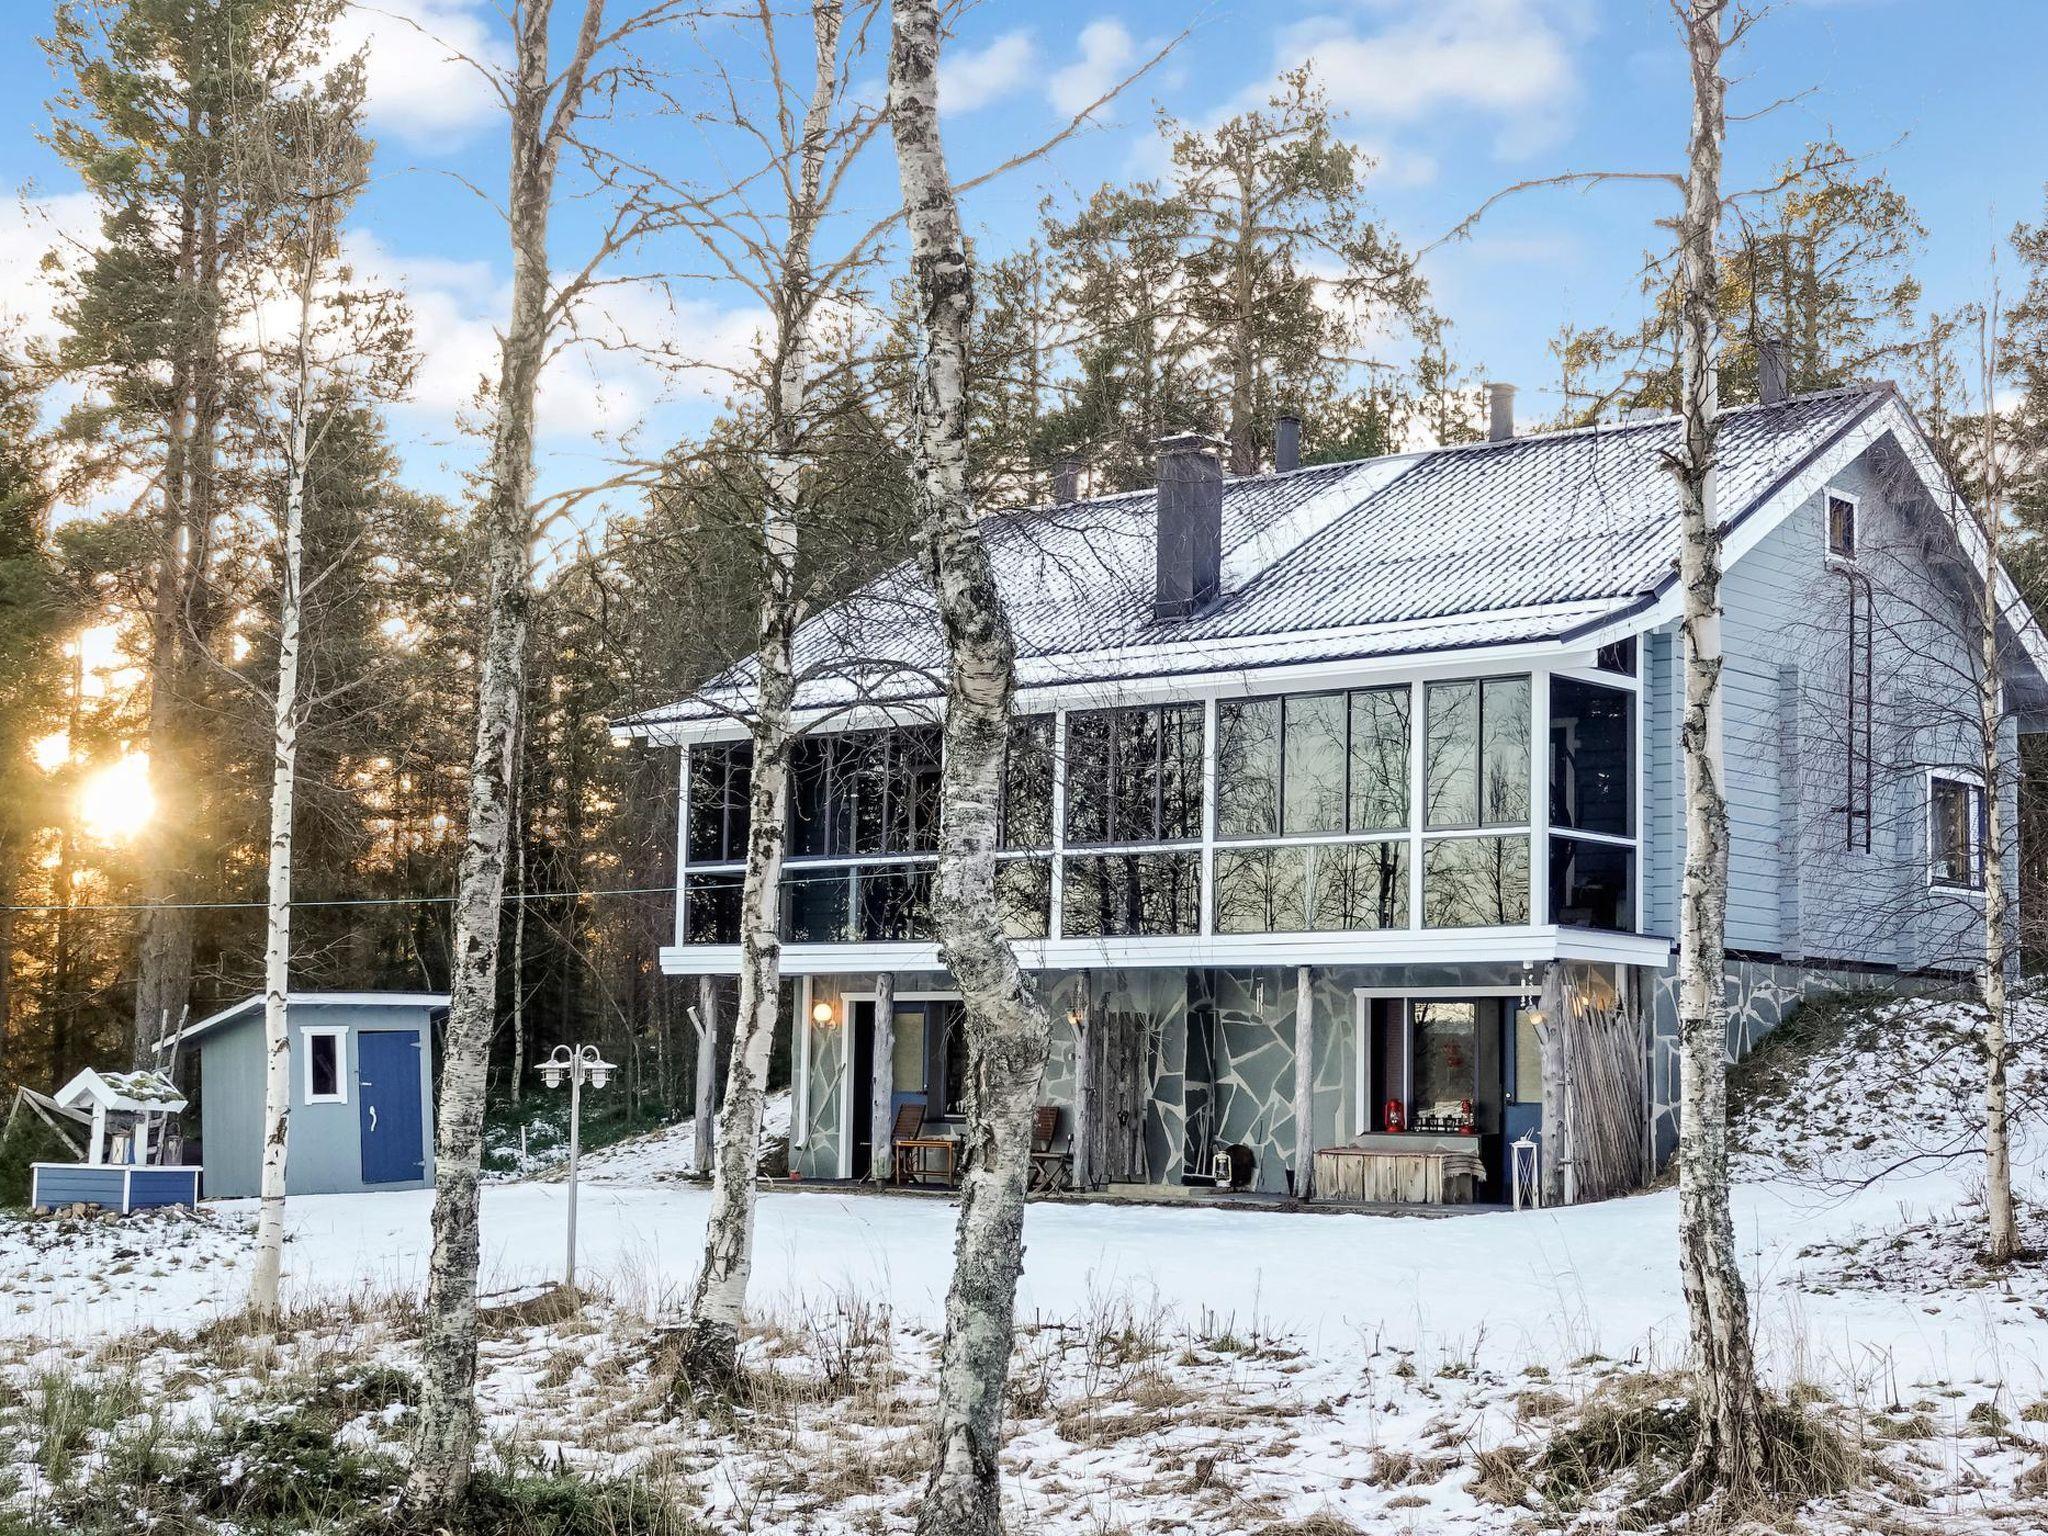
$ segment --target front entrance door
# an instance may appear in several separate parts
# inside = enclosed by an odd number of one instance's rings
[[[851,1158],[851,1176],[857,1179],[866,1178],[872,1165],[873,1146],[876,1129],[873,1125],[875,1030],[876,1009],[874,1002],[865,1001],[854,1004],[852,1038],[852,1097],[849,1105],[852,1153]],[[889,1128],[883,1127],[881,1133],[887,1136]]]
[[[424,1177],[423,1129],[421,1105],[421,1047],[419,1034],[411,1031],[372,1030],[357,1033],[362,1180],[367,1184],[417,1181]]]

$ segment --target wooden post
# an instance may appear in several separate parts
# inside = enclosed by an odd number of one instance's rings
[[[1313,1009],[1313,972],[1311,967],[1301,966],[1297,968],[1294,1043],[1294,1110],[1296,1129],[1296,1161],[1295,1194],[1303,1201],[1312,1200],[1315,1141],[1313,1120],[1314,1046]]]
[[[1565,1163],[1570,1154],[1565,1062],[1566,1010],[1567,1003],[1562,962],[1551,961],[1546,965],[1538,1001],[1542,1020],[1538,1030],[1542,1059],[1542,1123],[1540,1171],[1543,1204],[1563,1204],[1566,1200]]]
[[[877,1183],[888,1183],[891,1176],[893,1124],[894,977],[889,972],[876,977],[872,1058],[870,1179]]]
[[[1093,1066],[1094,1033],[1088,973],[1082,971],[1078,978],[1079,996],[1069,1007],[1067,1019],[1074,1036],[1075,1104],[1072,1134],[1073,1182],[1076,1190],[1087,1190],[1094,1187],[1096,1097]]]

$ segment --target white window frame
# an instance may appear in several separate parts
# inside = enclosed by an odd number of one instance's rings
[[[1821,502],[1820,534],[1824,560],[1831,566],[1853,568],[1860,565],[1860,553],[1842,554],[1834,549],[1832,537],[1831,502],[1841,501],[1850,508],[1851,540],[1854,551],[1861,551],[1862,535],[1860,512],[1862,498],[1854,493],[1829,486],[1822,489]]]
[[[1986,881],[1985,821],[1993,812],[1981,773],[1965,768],[1927,769],[1924,775],[1924,859],[1926,884],[1929,889],[1961,895],[1983,895]],[[1969,856],[1973,879],[1965,884],[1942,878],[1936,873],[1935,846],[1935,787],[1938,782],[1960,785],[1974,792],[1977,814],[1971,818],[1969,832]]]
[[[328,1025],[313,1025],[302,1028],[300,1032],[303,1042],[303,1101],[307,1104],[344,1104],[349,1101],[348,1086],[346,1037],[348,1032],[346,1026]],[[314,1043],[315,1039],[332,1039],[335,1047],[335,1075],[336,1091],[332,1093],[317,1093],[314,1089]]]

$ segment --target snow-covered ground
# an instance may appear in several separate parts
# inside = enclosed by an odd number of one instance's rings
[[[1684,1353],[1672,1191],[1570,1209],[1443,1218],[1039,1202],[1027,1214],[1019,1423],[1008,1453],[1032,1528],[1076,1532],[1161,1523],[1203,1530],[1245,1529],[1330,1508],[1363,1525],[1398,1517],[1397,1529],[1507,1528],[1511,1514],[1470,1491],[1481,1451],[1528,1438],[1612,1377],[1649,1389]],[[1760,1352],[1776,1382],[1914,1427],[1873,1431],[1937,1513],[2032,1510],[2048,1472],[2048,1286],[2037,1263],[1990,1275],[1970,1259],[1977,1163],[1923,1145],[1925,1127],[1969,1118],[1968,1014],[1922,1004],[1872,1019],[1784,1073],[1746,1123],[1735,1219],[1754,1289]],[[778,1486],[727,1431],[704,1431],[693,1496],[757,1529],[897,1529],[919,1480],[914,1426],[949,1272],[955,1210],[947,1199],[776,1187],[761,1198],[754,1296],[770,1329],[755,1343],[764,1360],[823,1358],[827,1335],[884,1333],[891,1408],[860,1396],[877,1425],[852,1425],[847,1404],[801,1412],[816,1476],[796,1492]],[[203,1217],[105,1225],[63,1241],[48,1223],[0,1226],[0,1327],[18,1358],[138,1324],[189,1337],[242,1297],[249,1206],[226,1202]],[[603,1346],[575,1345],[645,1384],[648,1364],[635,1319],[657,1315],[689,1285],[699,1253],[708,1193],[678,1181],[690,1140],[682,1127],[593,1156],[580,1212],[582,1273],[605,1292]],[[387,1293],[417,1294],[425,1276],[430,1192],[302,1198],[290,1205],[285,1288],[314,1314]],[[590,1388],[566,1357],[542,1383],[534,1359],[563,1354],[561,1328],[496,1344],[484,1374],[496,1431],[578,1448],[642,1444],[611,1421],[630,1400],[646,1436],[677,1432],[653,1396]],[[484,1289],[509,1293],[559,1274],[567,1188],[558,1182],[490,1186],[483,1195]],[[853,1448],[874,1463],[860,1488],[825,1499],[816,1484]],[[2043,1139],[2029,1127],[2018,1158],[2023,1195],[2043,1188]],[[1156,1342],[1112,1370],[1100,1342],[1120,1329]],[[1816,1108],[1855,1094],[1858,1110],[1833,1123]],[[1902,1103],[1915,1119],[1888,1131],[1887,1108]],[[2023,1010],[2036,1039],[2048,1008]]]

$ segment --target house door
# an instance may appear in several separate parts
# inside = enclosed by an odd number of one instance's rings
[[[362,1179],[367,1184],[415,1181],[424,1176],[420,1035],[412,1031],[360,1031],[357,1036]]]
[[[848,1107],[851,1148],[850,1176],[857,1179],[866,1178],[872,1165],[874,1134],[873,1113],[875,1039],[875,1004],[869,1000],[853,1004],[851,1101]]]
[[[1509,1145],[1527,1135],[1534,1135],[1540,1140],[1542,1124],[1542,1065],[1540,1040],[1527,1008],[1510,1006],[1510,1026],[1506,1033],[1505,1098],[1503,1113],[1503,1135]]]

